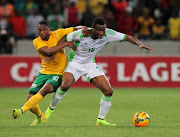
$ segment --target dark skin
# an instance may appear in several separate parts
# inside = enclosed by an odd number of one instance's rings
[[[45,46],[39,49],[39,52],[46,56],[46,58],[47,60],[54,59],[56,55],[57,52],[61,50],[65,47],[67,46],[71,48],[76,51],[77,49],[73,43],[74,42],[65,42],[65,37],[63,37],[57,44],[57,46],[51,47]],[[49,40],[50,35],[51,31],[50,27],[44,24],[39,24],[38,27],[38,33],[42,40],[47,41]],[[43,97],[48,94],[53,92],[54,91],[52,86],[48,83],[44,85],[39,91],[39,92]],[[79,27],[73,27],[74,31],[82,28],[83,29],[82,31],[84,36],[87,36],[88,34],[88,30],[87,28],[82,26],[77,26]],[[28,94],[27,100],[26,101],[30,99],[33,95],[34,94]],[[32,109],[31,112],[33,112]]]
[[[104,75],[100,76],[98,76],[92,79],[91,80],[92,84],[93,84],[102,91],[104,95],[108,96],[112,96],[113,92],[113,90],[106,76]],[[104,25],[100,25],[96,24],[98,25],[92,26],[92,30],[89,31],[89,35],[91,35],[91,38],[94,39],[99,39],[103,38],[104,33],[105,34],[106,27],[105,23]],[[71,86],[73,84],[74,78],[73,74],[68,72],[65,72],[63,75],[61,87],[62,92],[63,91],[67,91]],[[152,50],[152,48],[150,48],[144,45],[136,38],[132,36],[128,35],[126,35],[125,40],[126,41],[128,41],[132,43],[133,44],[137,45],[142,50],[146,49],[148,50]]]

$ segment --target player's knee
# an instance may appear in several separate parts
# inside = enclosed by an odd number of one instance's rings
[[[113,94],[113,89],[111,88],[107,88],[104,93],[105,96],[112,96]]]
[[[60,87],[62,91],[66,92],[70,87],[71,86],[65,85],[61,85],[61,87]]]
[[[39,92],[43,97],[49,93],[52,93],[53,92],[53,88],[51,88],[45,87],[47,88],[42,88]]]

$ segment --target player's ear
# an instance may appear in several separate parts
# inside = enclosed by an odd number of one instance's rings
[[[49,28],[49,31],[51,31],[51,27],[47,27]]]

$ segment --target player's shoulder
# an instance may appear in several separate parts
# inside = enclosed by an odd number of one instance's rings
[[[37,45],[38,43],[42,43],[43,41],[40,37],[40,36],[36,38],[33,40],[33,45]]]
[[[114,35],[118,32],[112,29],[106,28],[106,33],[105,31],[106,35]]]
[[[50,32],[52,32],[53,33],[66,31],[72,30],[73,32],[73,27],[68,27],[70,28],[60,28],[56,30]]]
[[[83,36],[82,29],[78,29],[80,30],[75,31],[72,33],[72,37],[76,37],[79,36],[79,38],[82,34]]]

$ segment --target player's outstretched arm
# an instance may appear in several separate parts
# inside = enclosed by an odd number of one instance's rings
[[[136,45],[139,46],[140,49],[142,50],[147,49],[148,50],[152,50],[152,48],[148,47],[143,44],[136,38],[134,36],[126,35],[125,40],[126,41],[132,42],[131,43]]]

